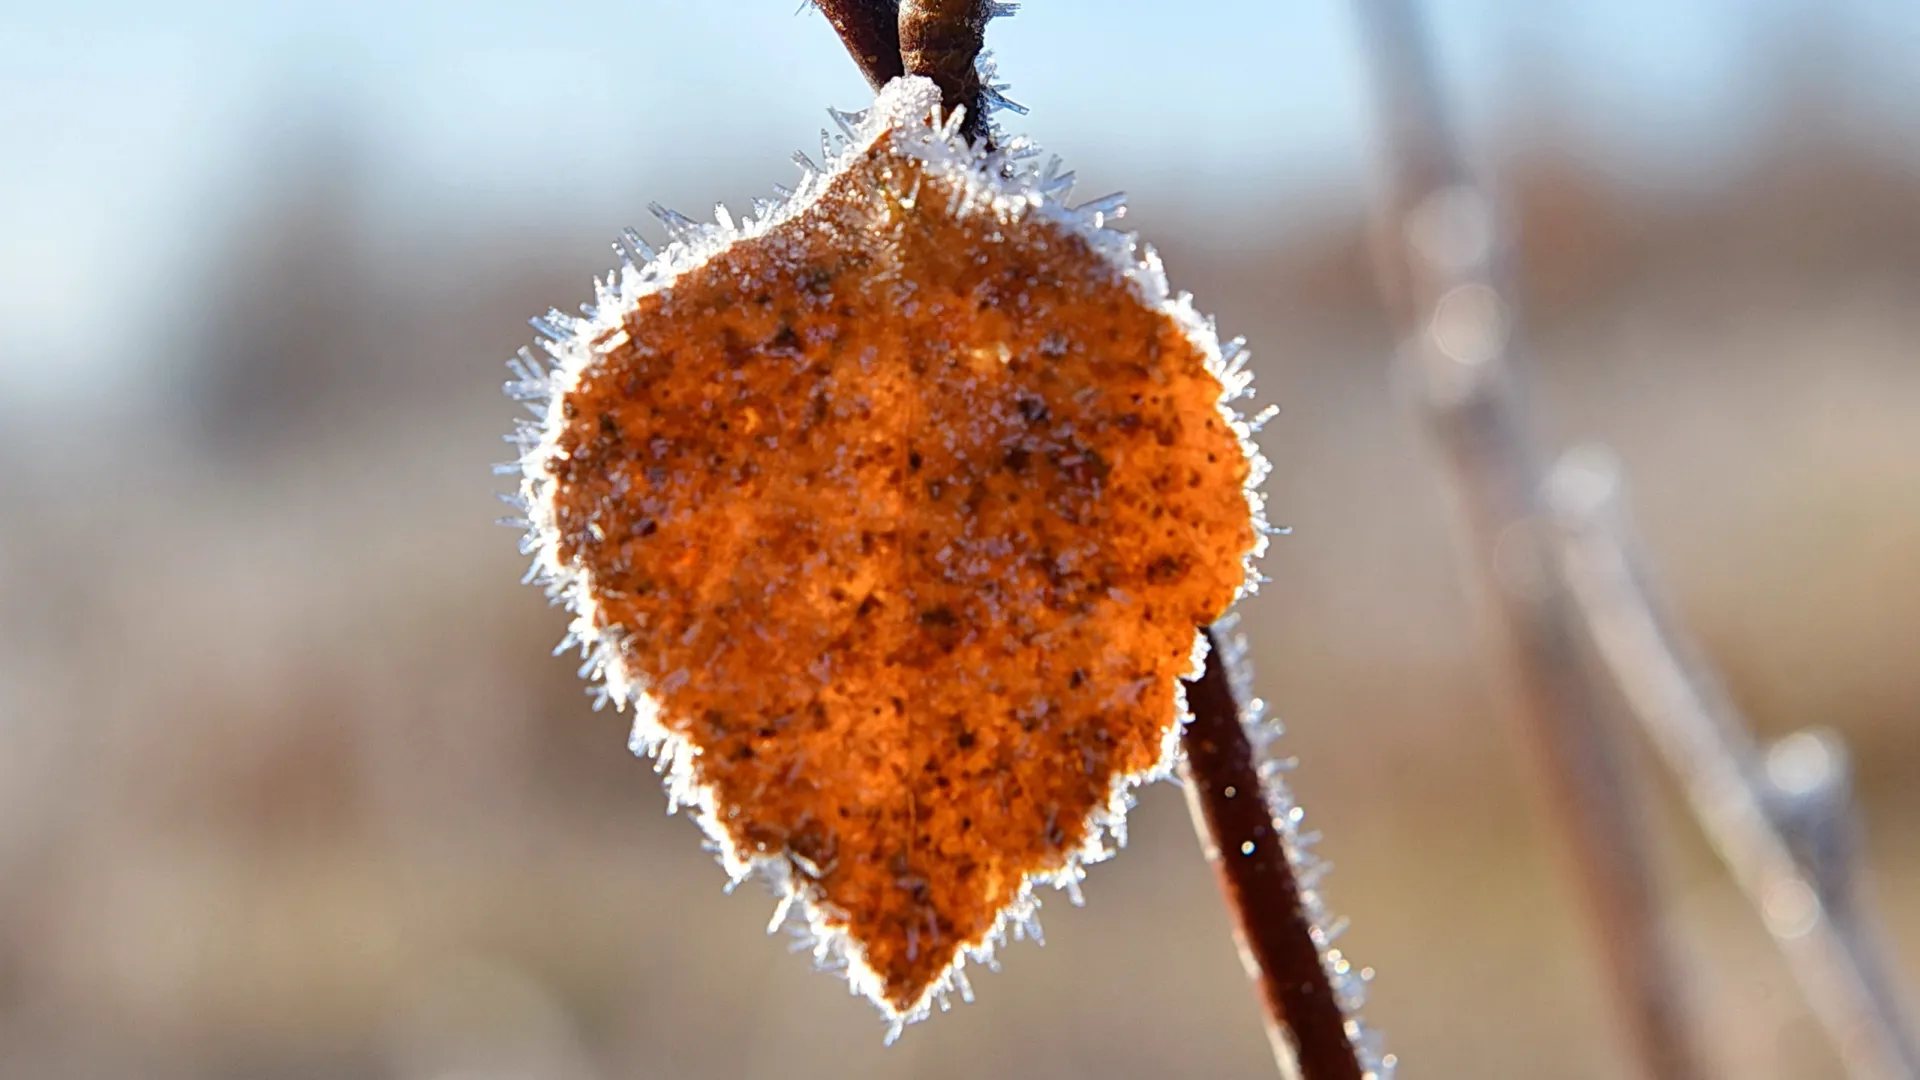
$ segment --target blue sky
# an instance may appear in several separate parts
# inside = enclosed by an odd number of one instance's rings
[[[149,359],[129,352],[127,328],[163,315],[170,285],[256,173],[249,168],[280,127],[325,114],[348,126],[402,204],[459,211],[602,205],[644,192],[687,207],[710,205],[714,176],[738,176],[721,195],[758,191],[787,176],[786,154],[813,141],[826,104],[857,108],[868,94],[823,20],[789,0],[556,0],[541,4],[454,0],[57,0],[0,3],[0,298],[0,402],[23,402]],[[1029,118],[1012,120],[1100,186],[1176,192],[1197,202],[1260,195],[1268,203],[1354,184],[1364,173],[1368,144],[1364,74],[1347,0],[1188,3],[1174,8],[1144,0],[1030,0],[1017,17],[995,23],[989,41]],[[1896,111],[1920,100],[1920,5],[1906,0],[1456,0],[1430,5],[1452,88],[1471,116],[1493,116],[1522,98],[1517,79],[1550,76],[1595,131],[1633,146],[1651,164],[1707,156],[1752,124],[1769,32],[1786,12],[1818,10],[1865,26],[1885,58],[1856,79]]]

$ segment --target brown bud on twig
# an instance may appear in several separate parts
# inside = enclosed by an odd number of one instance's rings
[[[985,25],[995,12],[997,6],[980,0],[906,0],[901,4],[898,23],[900,48],[906,72],[931,78],[942,90],[944,108],[950,111],[958,106],[967,110],[960,134],[970,140],[988,136],[982,81],[977,63],[984,45]]]

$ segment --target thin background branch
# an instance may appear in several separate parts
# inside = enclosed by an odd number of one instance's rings
[[[1383,283],[1408,332],[1425,412],[1466,513],[1471,547],[1501,606],[1527,704],[1602,933],[1615,990],[1646,1070],[1657,1077],[1696,1075],[1700,1057],[1680,1011],[1679,985],[1662,936],[1626,773],[1605,725],[1599,691],[1582,664],[1585,644],[1595,653],[1665,762],[1681,781],[1703,830],[1760,914],[1852,1077],[1920,1078],[1920,1056],[1881,958],[1886,946],[1861,895],[1843,750],[1832,736],[1794,735],[1763,757],[1737,711],[1650,582],[1620,505],[1618,466],[1606,452],[1576,451],[1545,473],[1530,441],[1510,353],[1514,298],[1498,273],[1497,214],[1472,182],[1445,124],[1435,74],[1411,0],[1364,0],[1395,184],[1381,237]]]
[[[1899,994],[1883,965],[1886,943],[1859,893],[1857,854],[1850,835],[1854,824],[1842,749],[1834,737],[1803,733],[1784,740],[1763,757],[1739,712],[1659,596],[1637,550],[1622,503],[1620,473],[1613,455],[1597,448],[1571,452],[1555,467],[1551,480],[1564,571],[1601,657],[1666,764],[1679,777],[1702,829],[1777,943],[1812,1010],[1827,1030],[1850,1076],[1909,1080],[1920,1075],[1920,1054],[1903,1018]]]
[[[1583,660],[1581,619],[1555,569],[1541,493],[1545,473],[1533,443],[1511,361],[1512,296],[1496,270],[1498,251],[1492,206],[1474,185],[1447,123],[1424,27],[1411,0],[1362,0],[1360,11],[1376,79],[1390,185],[1378,239],[1383,284],[1402,325],[1421,410],[1456,498],[1471,565],[1497,608],[1509,667],[1573,868],[1582,886],[1618,1011],[1642,1070],[1660,1080],[1703,1076],[1674,958],[1660,914],[1636,785],[1605,714],[1607,693]]]

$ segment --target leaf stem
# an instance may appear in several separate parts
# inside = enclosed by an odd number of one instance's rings
[[[987,109],[977,61],[984,46],[985,27],[996,6],[983,0],[902,0],[899,11],[898,36],[906,73],[930,78],[942,89],[944,109],[964,108],[966,112],[961,133],[970,140],[988,137]]]

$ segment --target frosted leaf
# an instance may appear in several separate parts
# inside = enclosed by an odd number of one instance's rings
[[[759,872],[781,896],[780,923],[803,922],[821,966],[837,968],[897,1026],[928,1012],[1011,936],[1038,938],[1036,883],[1065,888],[1077,903],[1086,865],[1113,852],[1134,784],[1166,775],[1175,757],[1184,699],[1178,679],[1198,673],[1205,627],[1245,589],[1266,537],[1256,485],[1265,468],[1226,396],[1233,382],[1211,323],[1168,288],[1157,257],[1108,225],[1123,209],[1117,197],[1069,209],[1057,166],[1042,174],[1024,140],[990,152],[960,141],[931,81],[894,81],[866,114],[840,114],[824,167],[798,154],[804,176],[787,201],[706,226],[653,206],[673,242],[609,285],[591,319],[544,319],[557,370],[539,375],[545,421],[518,436],[536,576],[573,611],[587,677],[603,680],[606,700],[636,710],[632,748],[655,756],[673,806],[689,806],[734,882]]]

